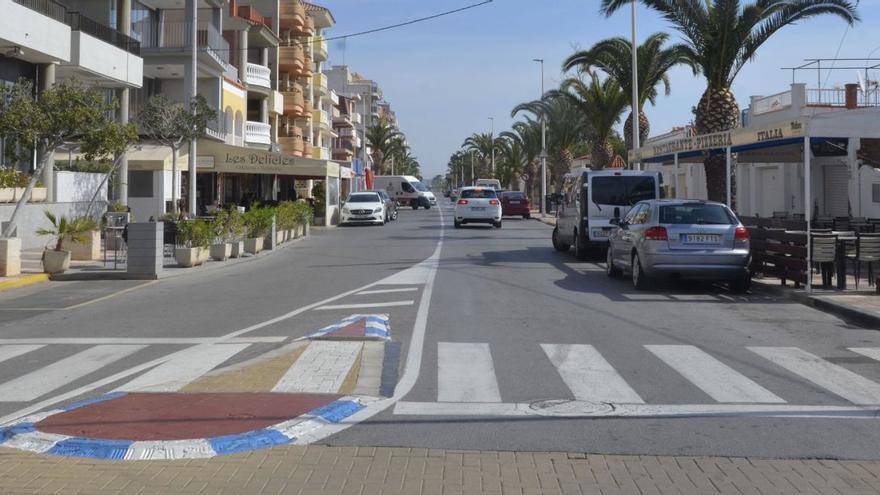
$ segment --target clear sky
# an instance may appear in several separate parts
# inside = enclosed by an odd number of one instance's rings
[[[345,64],[378,82],[399,118],[400,125],[421,164],[426,179],[445,171],[448,158],[470,133],[490,131],[489,117],[495,117],[495,133],[508,129],[511,123],[510,110],[517,104],[540,96],[540,67],[532,58],[545,58],[545,86],[549,89],[561,81],[561,62],[578,47],[585,48],[602,39],[615,36],[629,36],[629,9],[607,18],[598,14],[599,0],[495,0],[489,4],[438,19],[375,34],[329,43],[330,64]],[[756,59],[740,73],[733,88],[742,107],[747,106],[750,95],[768,95],[787,90],[792,80],[792,73],[779,68],[799,65],[804,58],[832,58],[841,45],[839,57],[867,57],[875,48],[874,57],[880,58],[880,0],[862,0],[860,7],[862,22],[847,31],[845,22],[835,17],[816,18],[801,25],[786,27],[761,48]],[[338,24],[327,33],[328,37],[353,33],[465,6],[478,0],[325,0],[318,3],[331,9]],[[652,134],[664,132],[691,119],[690,110],[705,89],[704,81],[682,68],[671,73],[672,95],[660,98],[655,107],[646,109],[652,124]],[[656,13],[640,7],[637,12],[639,40],[654,32],[665,31],[678,36]],[[857,81],[854,70],[822,72],[822,87],[838,85]],[[796,80],[817,87],[816,72],[799,73]],[[880,69],[871,78],[880,79]]]

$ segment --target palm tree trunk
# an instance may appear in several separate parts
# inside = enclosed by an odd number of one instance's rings
[[[614,151],[612,146],[607,138],[601,140],[597,139],[594,143],[591,155],[591,165],[594,170],[600,170],[605,168],[611,161],[613,159]]]
[[[643,110],[640,110],[639,115],[639,130],[640,146],[643,146],[649,136],[650,130],[650,122],[647,116]],[[632,136],[633,126],[632,119],[634,113],[630,112],[624,124],[624,132],[625,142],[627,150],[633,149],[633,143]]]
[[[740,112],[735,98],[730,88],[714,89],[710,87],[704,92],[696,109],[696,129],[698,134],[705,134],[726,131],[734,128],[738,125]],[[726,174],[726,157],[722,154],[717,154],[713,156],[706,155],[704,162],[708,199],[713,201],[726,202],[726,186],[728,178]]]

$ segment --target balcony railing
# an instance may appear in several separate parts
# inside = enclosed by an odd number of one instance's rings
[[[245,139],[247,143],[267,144],[271,144],[271,125],[262,122],[246,121],[246,130]]]
[[[260,86],[266,88],[271,88],[271,71],[268,67],[248,62],[246,66],[246,84]]]
[[[254,6],[247,5],[249,6],[238,6],[237,16],[253,24],[261,24],[272,29],[272,18],[263,16]]]
[[[312,83],[315,87],[315,91],[318,92],[325,93],[327,90],[327,77],[322,73],[317,72],[312,75]]]
[[[227,135],[225,132],[207,127],[206,130],[206,136],[215,139],[219,141],[226,142],[227,140]]]
[[[830,88],[826,89],[806,89],[806,103],[810,106],[819,106],[842,107],[846,107],[846,90],[841,88]],[[880,106],[880,89],[870,89],[867,93],[859,89],[856,102],[857,107],[875,107]]]
[[[63,23],[67,23],[66,16],[67,11],[64,6],[52,0],[12,0],[16,3]]]
[[[191,22],[161,22],[154,20],[143,25],[143,34],[141,44],[141,48],[162,49],[168,49],[180,51],[191,46]],[[229,64],[229,44],[222,36],[215,26],[209,24],[198,26],[197,33],[198,48],[211,54],[217,59],[221,60],[223,64]]]
[[[314,158],[327,160],[331,158],[331,154],[329,148],[325,147],[312,147],[312,157]]]
[[[106,42],[135,55],[140,55],[140,43],[133,38],[117,31],[77,12],[68,12],[66,16],[66,23],[70,26],[73,31],[80,31]]]

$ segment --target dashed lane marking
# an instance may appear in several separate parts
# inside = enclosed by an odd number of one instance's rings
[[[331,305],[326,305],[315,308],[317,310],[330,310],[353,309],[357,309],[379,307],[386,307],[407,306],[415,304],[413,300],[409,300],[405,301],[384,302],[372,303],[351,304]]]

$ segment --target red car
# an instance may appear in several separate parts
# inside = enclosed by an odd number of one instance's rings
[[[502,216],[521,216],[526,219],[530,218],[530,202],[527,196],[524,192],[516,191],[506,191],[501,193]]]

